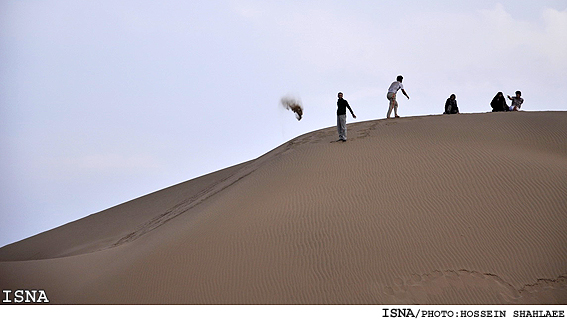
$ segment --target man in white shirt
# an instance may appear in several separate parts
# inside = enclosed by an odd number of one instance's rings
[[[394,109],[395,117],[399,119],[399,116],[397,112],[398,104],[396,99],[396,95],[397,91],[401,89],[403,94],[409,99],[409,97],[404,88],[402,84],[403,78],[400,74],[398,77],[397,75],[397,81],[393,82],[388,89],[387,98],[390,101],[387,116],[387,118],[390,118],[391,113],[393,108]]]
[[[521,106],[525,99],[521,98],[521,91],[516,91],[516,96],[512,97],[511,98],[508,94],[508,99],[512,100],[512,103],[510,107],[509,108],[510,111],[516,111],[520,110]]]

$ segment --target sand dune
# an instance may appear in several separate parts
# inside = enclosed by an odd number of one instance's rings
[[[518,112],[414,117],[348,124],[348,143],[329,143],[337,138],[335,128],[322,129],[293,139],[255,160],[220,171],[159,191],[0,249],[0,287],[4,289],[44,289],[52,303],[289,304],[567,304],[567,112]]]

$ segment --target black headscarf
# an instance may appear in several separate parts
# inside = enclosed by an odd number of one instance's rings
[[[490,105],[491,105],[492,109],[493,112],[502,111],[507,111],[505,98],[502,92],[498,92],[494,98],[493,99]]]

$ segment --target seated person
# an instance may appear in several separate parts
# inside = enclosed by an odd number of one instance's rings
[[[507,106],[505,98],[502,92],[498,92],[496,96],[495,96],[490,104],[493,112],[508,111],[508,106]]]
[[[455,94],[452,94],[446,101],[445,105],[445,109],[444,114],[455,114],[459,113],[459,110],[457,105],[456,96]]]
[[[509,108],[510,111],[516,111],[520,110],[521,106],[525,99],[521,98],[521,93],[520,91],[516,91],[516,96],[512,97],[511,98],[508,94],[508,99],[512,100],[511,106]]]

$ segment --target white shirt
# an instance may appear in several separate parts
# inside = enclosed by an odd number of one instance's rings
[[[400,89],[404,89],[402,83],[397,81],[394,81],[390,86],[388,90],[389,93],[395,93]]]

